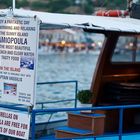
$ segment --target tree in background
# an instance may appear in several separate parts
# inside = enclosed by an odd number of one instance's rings
[[[27,7],[29,6],[29,4],[28,0],[16,0],[16,8]],[[7,8],[12,7],[12,0],[0,0],[0,7],[3,8]]]
[[[93,0],[82,0],[81,5],[81,7],[83,11],[83,13],[88,14],[92,14],[94,9]]]
[[[42,2],[38,1],[33,1],[35,2],[30,3],[30,8],[33,10],[38,10],[45,11],[49,11],[47,10],[48,6],[47,3]]]
[[[12,0],[0,0],[0,7],[5,8],[13,6],[12,5]]]
[[[124,11],[127,7],[127,0],[98,0],[96,3],[97,6],[100,7],[104,7],[108,9],[124,9]]]
[[[46,8],[47,8],[49,12],[59,12],[64,13],[64,9],[74,4],[74,1],[72,0],[64,0],[66,1],[62,0],[48,0],[48,3]]]
[[[79,15],[80,13],[84,14],[82,13],[87,14],[92,14],[93,12],[93,1],[91,0],[48,0],[44,3],[45,2],[38,1],[32,2],[31,7],[31,9],[36,9],[34,10],[43,9],[41,10],[51,12],[58,13],[56,12],[61,13],[75,13],[75,10],[73,9],[78,8],[79,10]]]
[[[27,7],[29,6],[29,1],[27,0],[19,0],[21,1],[17,0],[16,1],[16,8]]]
[[[94,11],[94,5],[92,0],[87,0],[87,5],[85,7],[85,13],[90,14],[92,14]]]

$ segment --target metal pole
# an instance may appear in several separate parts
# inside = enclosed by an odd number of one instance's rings
[[[31,140],[35,140],[35,113],[32,109],[32,122],[31,127],[32,125],[31,130]]]
[[[76,83],[75,88],[75,108],[77,108],[77,98],[78,86],[78,81],[75,81],[75,85]]]
[[[122,140],[123,126],[123,113],[124,109],[122,107],[119,112],[119,140]]]
[[[15,8],[15,0],[13,0],[12,7],[14,10]]]

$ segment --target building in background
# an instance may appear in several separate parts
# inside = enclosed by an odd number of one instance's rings
[[[87,49],[86,48],[86,35],[82,32],[84,31],[79,30],[65,29],[61,30],[50,30],[44,31],[43,29],[40,33],[40,43],[39,48],[43,50],[43,51],[50,52],[75,52],[83,50]]]

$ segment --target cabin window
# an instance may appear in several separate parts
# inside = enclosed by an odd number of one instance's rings
[[[132,63],[136,62],[140,62],[140,36],[120,36],[117,43],[116,48],[114,50],[112,58],[112,62],[132,62]]]

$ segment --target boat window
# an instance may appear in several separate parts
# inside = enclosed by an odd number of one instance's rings
[[[140,62],[140,36],[123,36],[119,37],[116,47],[114,50],[114,52],[112,58],[112,62],[132,62],[132,63],[136,62]]]

